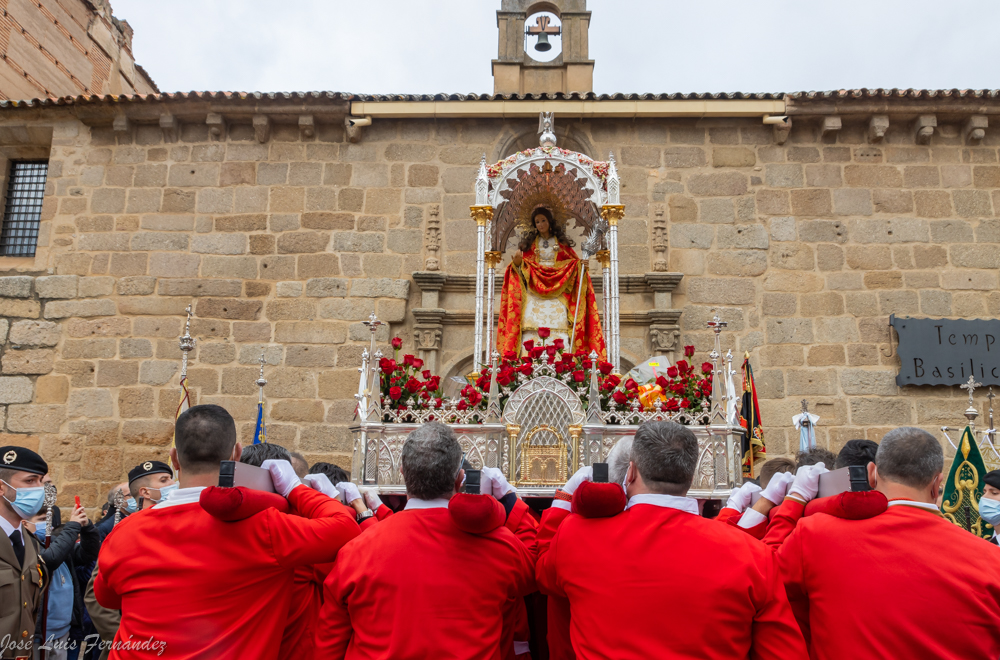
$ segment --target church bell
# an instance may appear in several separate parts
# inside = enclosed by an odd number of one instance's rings
[[[551,50],[552,46],[549,41],[548,34],[541,32],[538,36],[536,45],[535,46],[535,50],[542,52],[546,52]]]

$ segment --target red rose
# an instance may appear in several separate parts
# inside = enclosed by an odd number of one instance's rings
[[[669,381],[662,376],[658,376],[655,381],[657,385],[658,385],[665,390],[669,388]]]
[[[479,391],[475,391],[469,396],[469,401],[470,405],[474,406],[479,404],[483,400],[483,396]]]
[[[609,362],[601,362],[599,365],[599,369],[601,374],[606,376],[610,374],[613,370],[613,365]]]
[[[422,392],[421,391],[420,397],[425,401],[430,399],[430,393],[426,391]]]
[[[400,349],[402,345],[402,340],[398,337],[394,337],[391,341],[392,348],[396,350]]]
[[[583,369],[591,369],[593,366],[593,362],[589,359],[584,359],[581,365]]]
[[[510,384],[511,380],[511,375],[505,372],[506,371],[501,371],[497,377],[497,381],[498,385],[502,386],[506,386]]]
[[[529,363],[525,363],[518,369],[522,374],[526,376],[531,376],[533,372],[533,366]]]
[[[540,327],[537,332],[538,336],[542,339],[546,339],[550,336],[551,332],[550,328],[544,327]]]
[[[557,347],[554,345],[550,345],[545,347],[545,351],[550,357],[554,357],[557,351]]]
[[[677,369],[682,373],[688,372],[691,366],[684,360],[679,360],[676,364]]]
[[[579,383],[585,381],[585,374],[583,370],[578,370],[573,373],[573,378],[575,382]]]
[[[387,358],[382,358],[380,362],[380,367],[383,373],[384,374],[388,375],[395,371],[397,367],[396,363],[394,360]]]
[[[532,359],[529,354],[521,357],[521,362],[524,364],[531,364],[532,360]]]
[[[392,400],[397,401],[401,398],[402,394],[402,387],[394,386],[389,388],[389,395]]]
[[[701,366],[702,374],[708,374],[712,373],[713,369],[712,363],[708,362],[704,362]]]
[[[530,350],[530,356],[532,359],[536,359],[540,358],[545,351],[545,347],[538,346],[534,347]]]
[[[429,380],[432,376],[430,370],[423,370],[422,372],[422,376],[425,380]]]
[[[504,351],[503,358],[504,361],[513,361],[517,359],[517,354],[513,351]]]
[[[555,363],[555,371],[557,375],[569,370],[573,367],[563,362]]]
[[[469,394],[475,389],[470,385],[466,385],[460,392],[461,396],[465,397],[469,396]]]
[[[562,362],[569,364],[574,363],[575,359],[572,353],[562,353],[561,358]]]
[[[610,383],[612,387],[616,387],[621,383],[621,378],[617,375],[611,374],[605,379],[605,383]]]
[[[411,393],[417,393],[421,388],[421,383],[416,379],[411,377],[407,381],[405,385],[406,389]]]
[[[463,411],[468,409],[468,404],[464,399],[460,401],[459,401],[456,407],[458,411]]]
[[[532,340],[528,340],[523,343],[523,346],[526,352],[530,352],[534,347],[534,341]]]
[[[441,398],[435,398],[434,405],[435,408],[441,408],[443,404],[443,402]]]
[[[695,347],[693,345],[689,345],[684,347],[684,351],[685,357],[691,357],[694,355],[695,351]]]
[[[665,406],[666,410],[670,412],[675,412],[679,410],[678,402],[676,398],[671,398],[666,401]]]
[[[627,397],[625,393],[620,390],[613,393],[612,397],[616,403],[623,405],[627,403]]]
[[[625,381],[625,386],[624,384],[626,390],[634,391],[638,389],[638,384],[634,379],[630,378]]]
[[[414,358],[412,361],[412,366],[417,370],[421,370],[423,366],[423,360],[418,358]]]
[[[690,400],[686,398],[685,398],[681,400],[679,404],[681,409],[686,409],[690,408],[691,404]]]
[[[412,366],[415,358],[413,355],[407,354],[408,355],[404,355],[403,362],[404,366],[408,366],[406,367]]]
[[[564,340],[561,338],[557,338],[553,340],[553,344],[551,345],[555,346],[558,350],[563,350],[565,347]]]
[[[678,376],[679,372],[678,368],[676,366],[672,366],[667,369],[667,375],[671,378],[675,378]]]

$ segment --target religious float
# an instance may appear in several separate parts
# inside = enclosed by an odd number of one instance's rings
[[[475,184],[476,204],[470,208],[477,228],[473,362],[460,394],[445,400],[441,395],[441,380],[412,355],[399,356],[400,342],[393,340],[391,355],[384,355],[375,342],[381,322],[372,314],[367,324],[373,335],[359,370],[351,477],[358,483],[391,495],[406,492],[400,469],[402,448],[409,433],[422,423],[439,420],[453,428],[472,467],[499,467],[524,497],[550,497],[579,467],[605,461],[614,444],[647,420],[667,420],[690,426],[699,440],[699,464],[690,495],[702,499],[725,499],[742,478],[744,428],[738,422],[731,353],[723,357],[720,336],[726,324],[717,317],[707,325],[714,330],[714,347],[705,363],[691,363],[695,347],[685,347],[685,359],[665,367],[641,384],[621,371],[618,253],[618,222],[624,214],[614,156],[604,163],[556,146],[550,113],[540,117],[540,144],[488,166],[483,158]],[[504,274],[499,315],[494,310],[498,268],[509,238],[520,228],[520,246]],[[600,263],[602,304],[599,310],[587,267],[592,257]],[[578,257],[564,231],[571,220],[585,235]]]

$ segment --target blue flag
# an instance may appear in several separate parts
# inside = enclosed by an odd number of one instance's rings
[[[266,442],[266,432],[264,414],[264,402],[262,401],[258,403],[257,418],[255,432],[253,442],[254,445],[259,444],[262,442]]]

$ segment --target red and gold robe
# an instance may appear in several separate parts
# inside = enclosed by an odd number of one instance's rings
[[[520,353],[522,345],[522,332],[537,331],[537,324],[525,319],[525,310],[533,298],[547,300],[555,299],[565,306],[567,320],[560,324],[566,337],[566,344],[569,348],[569,337],[574,334],[571,328],[576,309],[581,260],[571,247],[562,245],[553,238],[549,240],[558,245],[553,265],[546,265],[541,257],[540,238],[536,240],[523,254],[522,264],[518,267],[511,263],[505,272],[500,309],[500,317],[497,334],[497,350],[502,354],[508,351]],[[601,359],[606,359],[606,349],[595,295],[589,273],[584,272],[583,291],[580,297],[581,310],[577,318],[573,353],[584,349],[587,353],[595,350]]]

